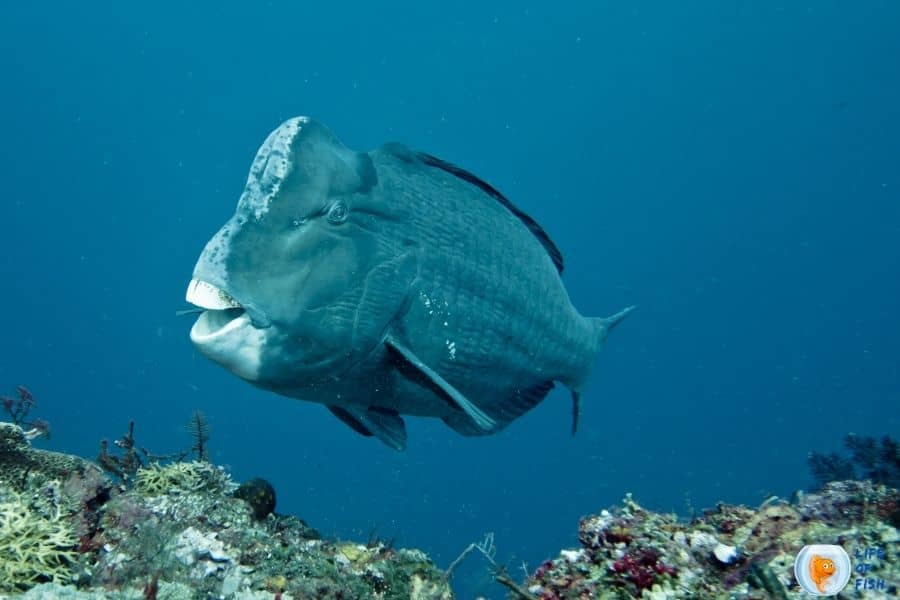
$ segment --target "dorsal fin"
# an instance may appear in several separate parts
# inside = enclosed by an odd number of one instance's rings
[[[558,248],[539,224],[532,218],[517,207],[495,188],[472,173],[444,160],[423,152],[417,152],[416,156],[427,165],[436,167],[461,179],[476,186],[499,202],[518,218],[531,232],[546,250],[561,275],[564,267],[562,255]]]

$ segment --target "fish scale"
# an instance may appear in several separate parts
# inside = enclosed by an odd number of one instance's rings
[[[564,292],[553,294],[544,282],[548,276],[558,280],[558,276],[543,249],[518,220],[501,207],[495,207],[475,186],[454,180],[446,184],[412,181],[409,187],[430,190],[409,201],[421,205],[418,213],[422,218],[415,220],[416,235],[430,250],[423,259],[422,274],[425,281],[435,281],[439,290],[453,290],[456,294],[453,305],[458,319],[463,318],[474,324],[472,329],[483,333],[480,339],[459,335],[464,341],[457,358],[475,348],[483,350],[470,362],[484,366],[485,353],[493,359],[490,364],[496,368],[503,368],[507,363],[518,368],[504,368],[508,381],[490,387],[510,389],[519,385],[532,385],[539,382],[533,371],[536,364],[552,365],[553,369],[537,374],[550,378],[569,376],[571,371],[583,367],[566,358],[572,354],[561,349],[581,345],[572,332],[587,330],[585,320],[573,310]],[[447,379],[460,381],[477,390],[479,373],[465,368],[470,361],[461,360],[462,373],[453,373],[455,365],[435,356],[448,371]],[[440,348],[440,339],[445,333],[438,326],[427,329],[430,339],[411,340],[411,347],[427,356],[429,348]],[[550,309],[551,320],[538,318],[539,313],[528,299],[537,301]],[[507,337],[516,341],[515,347],[523,350],[513,356],[500,340]],[[490,208],[491,220],[482,218],[477,228],[471,216],[483,212],[486,205]],[[447,256],[456,257],[461,242],[467,251],[468,260],[446,260]],[[453,205],[441,200],[451,189],[459,200]],[[530,378],[515,376],[522,373],[532,373]],[[462,237],[460,232],[473,232],[470,237]],[[531,260],[522,260],[522,254],[531,255]],[[493,380],[497,372],[485,374]],[[489,252],[479,252],[478,248],[487,248]],[[582,363],[593,358],[584,357]]]

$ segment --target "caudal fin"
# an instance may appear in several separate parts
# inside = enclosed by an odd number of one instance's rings
[[[590,318],[589,321],[593,327],[594,337],[594,352],[592,357],[591,364],[593,363],[593,359],[603,346],[606,339],[610,331],[616,327],[622,320],[636,308],[635,306],[630,306],[615,314],[604,318]],[[572,404],[572,427],[571,432],[573,436],[576,434],[577,430],[581,407],[581,401],[582,387],[589,371],[588,369],[585,374],[579,385],[571,386]]]
[[[625,317],[635,310],[636,306],[630,306],[615,314],[604,318],[592,318],[590,319],[594,328],[596,351],[601,349],[606,338],[611,330],[615,328]]]

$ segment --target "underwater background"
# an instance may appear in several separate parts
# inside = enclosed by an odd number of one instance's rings
[[[297,514],[326,535],[364,540],[371,534],[423,549],[444,567],[470,542],[493,530],[499,557],[517,575],[575,541],[577,518],[616,502],[628,491],[646,507],[688,514],[721,500],[757,504],[770,494],[785,496],[808,485],[807,453],[839,449],[844,434],[898,434],[900,409],[900,5],[896,2],[733,2],[433,3],[6,3],[0,23],[0,150],[2,249],[0,256],[0,394],[28,385],[54,433],[41,447],[94,457],[101,438],[118,439],[135,419],[137,443],[161,454],[191,445],[183,426],[195,409],[204,411],[212,428],[211,458],[241,480],[260,475],[276,486],[279,512]],[[640,308],[609,337],[584,400],[580,432],[571,439],[569,396],[561,389],[498,436],[464,439],[437,421],[408,418],[409,449],[401,454],[352,432],[322,407],[258,391],[200,356],[187,340],[191,317],[175,317],[202,246],[233,211],[257,147],[282,120],[301,113],[319,119],[355,150],[395,140],[455,162],[489,181],[544,226],[566,257],[564,280],[578,310],[601,317],[632,303]],[[502,596],[477,558],[460,567],[453,582],[461,597]]]

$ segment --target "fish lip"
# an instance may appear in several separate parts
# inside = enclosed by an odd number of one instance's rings
[[[188,286],[185,297],[187,302],[203,309],[191,328],[190,335],[192,342],[200,346],[206,345],[250,323],[249,316],[240,303],[224,290],[208,282],[193,277]]]
[[[252,327],[250,316],[243,308],[231,308],[229,309],[208,309],[201,313],[190,330],[190,338],[192,342],[200,346],[207,345],[238,330],[248,327]],[[235,316],[231,319],[228,311],[235,311]]]

